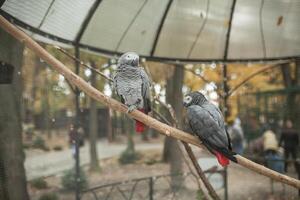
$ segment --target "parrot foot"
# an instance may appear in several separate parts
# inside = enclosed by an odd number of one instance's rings
[[[136,105],[132,105],[128,107],[127,113],[130,113],[137,108]]]

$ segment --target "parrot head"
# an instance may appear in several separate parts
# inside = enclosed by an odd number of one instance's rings
[[[121,65],[126,65],[138,67],[139,65],[139,55],[133,52],[126,52],[128,53],[124,53],[118,60],[118,64]]]
[[[188,107],[192,105],[201,105],[206,102],[207,102],[207,100],[205,96],[201,93],[197,91],[193,92],[192,92],[186,95],[185,96],[183,101],[183,105],[186,107]]]

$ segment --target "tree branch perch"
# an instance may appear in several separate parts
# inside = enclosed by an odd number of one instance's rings
[[[79,77],[53,56],[51,55],[36,42],[32,39],[25,33],[16,27],[8,21],[2,16],[0,16],[0,26],[18,40],[26,45],[30,49],[34,52],[47,63],[51,66],[71,82],[83,91],[88,95],[98,101],[117,111],[125,113],[131,117],[140,121],[150,127],[166,135],[183,141],[192,144],[201,148],[202,146],[199,139],[187,133],[167,125],[158,121],[151,117],[146,115],[138,110],[135,110],[131,113],[127,113],[127,107],[119,102],[105,95],[96,89]],[[253,162],[239,155],[235,155],[239,164],[243,166],[256,172],[269,177],[273,179],[287,184],[296,188],[300,189],[300,181],[285,175],[278,173],[263,166]]]

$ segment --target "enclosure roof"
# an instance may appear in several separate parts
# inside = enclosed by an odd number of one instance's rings
[[[185,61],[200,61],[253,60],[268,60],[292,58],[300,56],[300,0],[294,0],[168,0],[61,0],[6,0],[1,9],[1,14],[21,27],[37,40],[49,43],[72,46],[77,45],[82,49],[93,51],[107,55],[114,55],[129,51],[134,51],[147,58],[154,60]]]

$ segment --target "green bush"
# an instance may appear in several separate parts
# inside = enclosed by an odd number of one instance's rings
[[[206,199],[205,196],[201,190],[197,190],[197,195],[196,199],[198,200],[202,200]]]
[[[59,145],[57,145],[53,147],[53,150],[58,151],[59,151],[63,150],[63,147]]]
[[[45,142],[45,141],[42,137],[38,136],[34,139],[32,146],[34,148],[45,150],[49,150],[48,146],[47,148]]]
[[[75,169],[72,169],[65,172],[62,178],[62,184],[64,188],[64,189],[69,190],[75,190],[76,188],[76,184]],[[79,189],[82,190],[87,188],[87,184],[88,185],[86,176],[83,170],[81,168],[80,170],[80,174],[79,178],[80,180],[79,185]]]
[[[41,195],[39,199],[40,200],[59,200],[59,198],[57,194],[53,193],[46,193],[42,195]]]
[[[31,181],[30,182],[31,186],[32,186],[37,189],[46,189],[48,186],[46,181],[42,178],[37,178]]]
[[[23,149],[27,149],[31,148],[31,145],[26,143],[23,143]]]
[[[121,155],[119,159],[119,162],[122,164],[128,164],[133,163],[137,160],[139,159],[139,154],[132,150],[128,148],[121,154]]]

